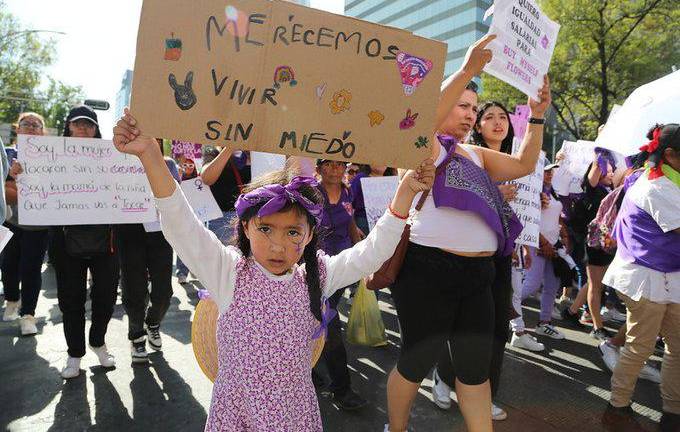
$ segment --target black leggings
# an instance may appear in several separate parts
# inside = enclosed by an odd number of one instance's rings
[[[402,347],[397,369],[404,378],[415,383],[420,383],[439,359],[448,341],[451,345],[452,360],[458,380],[467,385],[479,385],[488,380],[492,351],[494,328],[494,304],[491,288],[495,274],[494,257],[464,257],[448,253],[441,250],[409,243],[402,269],[392,289],[392,293],[401,327]]]
[[[512,307],[512,295],[511,272],[512,258],[510,255],[505,257],[496,256],[494,260],[496,273],[492,288],[492,294],[494,301],[495,319],[492,354],[489,375],[492,397],[496,396],[499,387],[506,343],[509,339],[510,308]],[[452,348],[447,344],[440,357],[437,367],[438,376],[448,385],[453,388],[456,376],[456,372],[452,363]]]

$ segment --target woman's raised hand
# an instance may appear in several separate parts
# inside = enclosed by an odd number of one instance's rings
[[[543,118],[545,114],[551,103],[551,99],[550,82],[549,77],[545,74],[543,85],[538,94],[539,100],[535,100],[529,96],[528,102],[531,112],[531,117],[538,118]]]
[[[118,151],[140,157],[147,153],[149,150],[160,152],[160,148],[155,138],[142,135],[142,132],[136,127],[137,123],[136,119],[131,115],[129,109],[125,108],[123,117],[117,123],[113,130],[114,135],[113,140],[114,145]]]
[[[486,48],[488,44],[496,38],[496,35],[491,34],[487,34],[469,47],[464,60],[462,69],[472,75],[479,75],[482,71],[488,62],[490,62],[492,58],[492,52],[490,49]]]

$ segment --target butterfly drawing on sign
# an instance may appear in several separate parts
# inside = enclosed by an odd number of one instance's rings
[[[172,72],[169,76],[169,85],[173,88],[176,104],[182,110],[189,110],[196,104],[197,100],[196,96],[192,88],[193,72],[189,71],[183,85],[178,84],[175,76]]]
[[[406,113],[406,117],[400,121],[399,126],[400,129],[403,130],[409,129],[414,127],[415,125],[415,120],[418,116],[418,113],[411,115],[411,109],[408,109]]]

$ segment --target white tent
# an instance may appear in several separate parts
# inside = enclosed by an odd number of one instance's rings
[[[596,140],[596,145],[616,151],[626,156],[638,153],[641,146],[647,143],[646,134],[655,123],[680,123],[680,71],[676,71],[657,80],[639,87],[629,96],[620,109],[615,112],[608,120],[603,130]]]

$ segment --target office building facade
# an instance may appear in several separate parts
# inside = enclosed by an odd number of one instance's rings
[[[123,76],[120,89],[117,93],[116,98],[114,109],[114,119],[118,119],[122,116],[123,110],[126,106],[129,106],[131,94],[131,89],[133,76],[133,72],[130,70],[126,70]]]
[[[461,65],[468,47],[488,31],[490,20],[483,22],[483,15],[492,4],[492,0],[345,0],[345,15],[389,26],[405,29],[418,35],[442,41],[448,43],[448,49],[445,70],[445,76],[452,74]]]

